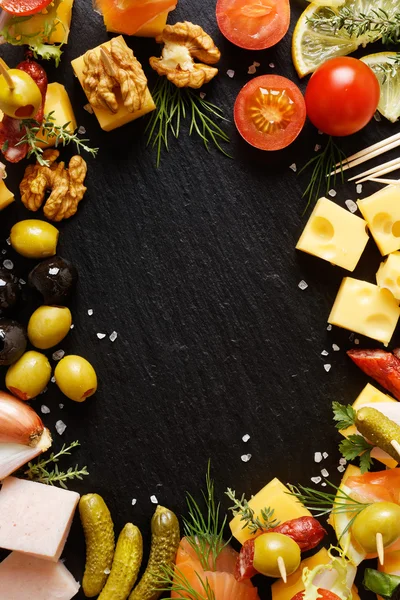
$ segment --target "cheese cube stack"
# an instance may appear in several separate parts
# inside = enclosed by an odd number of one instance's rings
[[[0,564],[0,598],[7,600],[71,600],[78,592],[80,587],[71,574],[61,561],[55,563],[39,559],[22,553],[12,552]]]
[[[44,114],[47,115],[52,114],[53,121],[55,125],[62,127],[67,123],[69,123],[67,130],[71,133],[75,132],[77,125],[73,109],[67,92],[64,86],[59,83],[50,83],[47,90],[45,103]],[[43,148],[54,146],[56,142],[56,137],[49,138],[49,139],[42,134],[36,136],[44,141],[38,145]]]
[[[374,339],[387,345],[390,341],[397,324],[400,314],[398,303],[390,291],[366,282],[347,277],[343,279],[328,320],[329,323]]]
[[[400,302],[400,252],[394,252],[389,255],[385,262],[382,262],[376,275],[377,284],[381,287],[390,290],[395,298]]]
[[[156,108],[152,97],[148,88],[146,89],[146,98],[143,107],[139,110],[135,112],[129,112],[123,103],[121,97],[119,100],[119,110],[115,113],[102,108],[92,107],[102,129],[106,131],[110,131],[122,126],[152,111]],[[75,73],[83,88],[84,54],[76,59],[71,63]],[[100,47],[108,49],[110,48],[110,42],[106,42],[94,49],[100,56]],[[124,44],[126,44],[121,35],[120,38]],[[119,93],[121,92],[117,92],[117,98]]]
[[[366,232],[367,224],[364,220],[341,207],[326,198],[320,198],[317,203],[296,246],[297,249],[321,258],[350,271],[354,270],[364,250],[369,238]]]
[[[359,208],[363,216],[367,222],[372,235],[382,255],[386,255],[400,249],[400,186],[387,186],[371,196],[357,202]]]
[[[261,517],[261,512],[264,508],[268,507],[274,511],[273,517],[282,523],[294,519],[305,516],[311,516],[311,514],[296,498],[290,495],[289,489],[276,478],[275,478],[253,497],[249,501],[250,508],[254,510],[255,517]],[[254,536],[247,527],[243,529],[243,522],[238,514],[231,521],[229,525],[233,536],[242,544],[247,540]]]
[[[61,556],[72,522],[75,510],[80,498],[79,494],[71,491],[13,477],[9,477],[4,480],[0,493],[0,548],[3,548],[29,554],[38,558],[57,562]]]
[[[7,187],[4,181],[1,178],[0,183],[0,211],[2,210],[12,203],[15,199],[14,195]]]

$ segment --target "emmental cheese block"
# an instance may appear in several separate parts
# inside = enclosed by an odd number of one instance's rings
[[[400,186],[387,186],[371,196],[357,202],[359,208],[364,218],[367,222],[372,235],[382,255],[386,255],[400,249]]]
[[[62,127],[69,122],[67,129],[70,133],[74,133],[77,127],[76,119],[74,113],[68,94],[64,86],[59,83],[50,83],[47,90],[44,113],[46,116],[52,113],[53,121],[55,125]],[[56,137],[47,138],[41,133],[36,136],[44,141],[38,145],[43,148],[54,146],[56,142]]]
[[[118,92],[116,94],[119,106],[118,112],[114,113],[105,109],[101,108],[92,107],[102,129],[106,131],[110,131],[122,126],[154,110],[156,108],[148,87],[146,93],[146,98],[142,109],[132,113],[126,109]],[[83,87],[84,56],[83,55],[71,62],[75,73]],[[110,47],[110,42],[107,42],[93,49],[100,55],[100,48],[103,47],[109,49]],[[121,35],[118,39],[120,39],[125,43]]]
[[[326,198],[320,198],[317,203],[296,246],[297,249],[318,257],[350,271],[354,270],[364,250],[369,238],[366,232],[367,222],[334,203]]]
[[[255,517],[261,517],[261,511],[268,507],[274,511],[273,518],[278,520],[281,523],[304,516],[311,516],[311,514],[296,498],[290,495],[289,489],[276,478],[275,478],[254,496],[249,501],[250,508],[254,510]],[[254,536],[247,527],[243,528],[243,522],[238,515],[233,518],[229,524],[233,536],[242,544],[247,540]]]
[[[327,322],[333,325],[361,334],[381,342],[387,345],[390,341],[397,324],[400,314],[398,303],[389,290],[380,288],[373,284],[347,277],[343,280]]]
[[[400,252],[395,252],[390,254],[389,254],[385,262],[381,263],[376,276],[377,283],[379,287],[389,289],[397,300],[400,301]]]
[[[0,598],[7,600],[71,600],[78,592],[80,587],[78,583],[61,561],[54,563],[16,552],[12,552],[0,564]]]
[[[0,211],[2,210],[11,204],[15,199],[14,195],[7,187],[4,181],[5,180],[0,179]]]
[[[0,548],[22,552],[46,560],[57,562],[61,555],[69,532],[76,507],[79,501],[79,494],[71,491],[13,477],[9,477],[4,480],[0,493]]]

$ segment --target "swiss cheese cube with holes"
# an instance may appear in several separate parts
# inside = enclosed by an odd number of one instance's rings
[[[2,210],[12,203],[15,199],[14,195],[7,187],[4,181],[5,180],[0,179],[0,211]]]
[[[395,252],[388,255],[387,259],[380,266],[376,275],[376,278],[378,286],[384,288],[389,289],[397,300],[400,301],[400,252]]]
[[[400,186],[387,186],[376,193],[368,197],[357,202],[359,208],[364,218],[367,222],[372,235],[382,255],[386,255],[400,249]]]
[[[328,319],[330,324],[361,334],[381,342],[387,345],[390,341],[397,324],[400,313],[398,303],[390,291],[364,281],[348,277],[343,280]]]
[[[317,203],[296,246],[297,249],[318,257],[350,271],[354,270],[364,250],[369,238],[366,232],[367,222],[326,198],[320,198]]]
[[[254,510],[255,517],[262,517],[261,513],[263,509],[268,508],[274,511],[272,518],[282,523],[294,519],[304,516],[311,516],[311,513],[294,497],[290,495],[289,489],[276,478],[275,478],[254,496],[249,501],[250,508]],[[247,540],[255,537],[247,527],[243,528],[243,522],[238,514],[231,520],[229,525],[233,536],[242,544]]]

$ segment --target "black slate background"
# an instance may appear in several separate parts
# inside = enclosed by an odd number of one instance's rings
[[[145,146],[145,118],[109,134],[101,131],[94,117],[83,110],[86,99],[73,73],[69,61],[108,38],[99,16],[92,11],[90,0],[76,0],[70,41],[59,69],[48,68],[49,78],[66,84],[79,124],[85,127],[93,145],[101,147],[97,160],[89,158],[88,191],[76,217],[60,225],[59,254],[75,262],[81,277],[72,308],[75,328],[59,346],[68,353],[82,354],[94,364],[99,377],[99,392],[84,404],[76,404],[62,397],[54,384],[33,405],[47,404],[52,412],[42,418],[52,429],[59,418],[68,425],[62,438],[54,431],[54,448],[79,438],[81,446],[65,464],[87,464],[91,476],[70,486],[81,493],[97,492],[105,498],[113,514],[117,533],[128,519],[141,526],[148,549],[150,519],[154,509],[149,497],[155,493],[160,503],[182,514],[185,510],[185,491],[199,495],[210,458],[218,492],[225,509],[224,491],[228,485],[249,496],[275,476],[285,481],[307,483],[325,467],[332,481],[339,482],[337,436],[333,427],[330,406],[333,399],[351,404],[368,380],[348,361],[343,351],[353,346],[347,331],[327,331],[327,317],[345,271],[295,251],[295,244],[305,222],[302,194],[307,177],[299,178],[288,168],[293,161],[302,166],[324,140],[309,123],[290,149],[274,153],[257,152],[242,141],[231,122],[226,126],[232,136],[233,161],[214,151],[205,152],[200,140],[182,134],[156,170],[154,152]],[[250,78],[246,70],[255,61],[262,63],[256,74],[277,73],[295,80],[304,91],[306,81],[299,82],[290,58],[291,33],[273,49],[256,53],[235,48],[222,37],[215,22],[215,0],[181,0],[172,21],[186,19],[200,24],[213,36],[223,52],[219,78],[207,87],[207,97],[221,105],[230,121],[234,99],[241,88]],[[18,257],[5,242],[12,224],[21,219],[34,217],[17,202],[0,214],[0,243],[24,278],[34,263]],[[361,133],[341,141],[342,148],[349,154],[398,130],[398,126],[374,121]],[[84,541],[77,518],[64,554],[68,568],[81,580],[84,563]],[[373,282],[381,256],[371,240],[354,276]],[[147,58],[158,50],[153,40],[128,39],[152,80]],[[8,186],[16,193],[25,166],[9,166]],[[342,207],[346,198],[357,199],[354,185],[338,185],[336,200]],[[25,324],[38,301],[25,291],[27,302],[18,315]],[[0,53],[11,65],[22,59],[22,50],[0,47]],[[98,340],[95,333],[115,331],[119,334],[116,341]],[[313,459],[314,451],[327,451],[330,457],[318,466]],[[260,598],[270,598],[268,580],[260,580]],[[293,2],[291,32],[303,6]],[[304,292],[297,287],[302,278],[310,285]],[[251,461],[244,464],[240,456],[251,452]],[[252,436],[246,445],[240,440],[246,432]],[[226,75],[228,68],[236,71],[233,80]],[[362,193],[372,193],[373,185],[366,185]],[[340,352],[332,352],[332,342],[340,345]],[[324,362],[333,364],[329,374],[324,369]],[[324,348],[330,352],[327,358],[320,355]],[[362,345],[372,345],[358,336]],[[73,150],[62,152],[67,159]],[[2,388],[5,372],[0,370]]]

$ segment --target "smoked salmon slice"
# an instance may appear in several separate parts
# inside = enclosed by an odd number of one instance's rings
[[[102,13],[107,30],[133,36],[142,26],[156,18],[160,14],[173,10],[176,6],[178,0],[95,0],[95,6],[98,11]]]
[[[365,502],[384,501],[393,502],[400,505],[400,467],[383,471],[367,473],[363,475],[349,477],[344,484],[352,490],[352,496]]]

